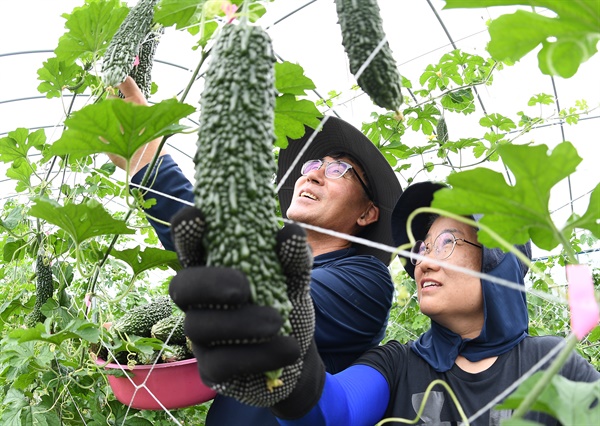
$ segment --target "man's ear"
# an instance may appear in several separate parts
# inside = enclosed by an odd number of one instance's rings
[[[379,219],[379,208],[372,203],[370,203],[369,206],[357,220],[358,225],[363,227],[375,222]]]

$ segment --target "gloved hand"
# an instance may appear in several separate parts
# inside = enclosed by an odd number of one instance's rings
[[[295,392],[303,396],[282,403],[283,416],[293,416],[298,408],[304,412],[306,403],[313,404],[315,395],[320,394],[324,378],[324,368],[314,343],[314,311],[309,291],[312,262],[312,254],[307,244],[305,231],[297,225],[287,225],[277,234],[277,252],[286,278],[289,298],[293,306],[289,318],[293,330],[288,337],[278,334],[284,321],[278,311],[273,308],[252,303],[249,283],[243,273],[233,268],[205,267],[205,254],[201,240],[205,224],[199,209],[190,207],[182,209],[172,220],[171,230],[174,243],[182,268],[171,281],[169,291],[174,303],[185,312],[185,333],[191,341],[203,382],[218,392],[250,405],[272,407],[289,397],[297,386],[301,387]],[[269,390],[265,373],[281,368],[282,385]]]

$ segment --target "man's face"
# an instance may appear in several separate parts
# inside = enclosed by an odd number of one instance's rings
[[[294,194],[290,206],[287,211],[287,218],[300,222],[348,234],[355,235],[358,230],[358,220],[369,207],[372,204],[354,173],[362,173],[351,160],[344,158],[335,159],[331,157],[323,157],[324,163],[320,169],[311,171],[306,176],[302,176],[295,182]],[[333,162],[337,160],[342,160],[352,165],[353,169],[346,172],[341,178],[335,179],[325,177],[325,169],[328,162]]]

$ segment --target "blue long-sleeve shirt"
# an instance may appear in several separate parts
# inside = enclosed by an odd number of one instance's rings
[[[316,320],[315,329],[315,341],[328,372],[336,373],[346,368],[364,352],[378,345],[384,336],[393,296],[393,285],[389,271],[385,264],[373,256],[358,255],[353,247],[316,256],[314,260],[311,285],[311,294],[314,303]],[[168,222],[175,213],[193,200],[193,187],[169,154],[165,155],[157,163],[149,180],[152,191],[146,192],[145,199],[155,198],[157,202],[146,211],[150,216]],[[278,425],[277,421],[268,409],[248,406],[226,397],[218,396],[214,400],[207,416],[207,425],[245,425]],[[148,218],[165,249],[174,250],[170,235],[170,227]],[[146,171],[145,167],[132,177],[132,183],[139,184]]]

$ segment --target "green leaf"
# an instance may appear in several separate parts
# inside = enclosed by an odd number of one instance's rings
[[[571,229],[580,228],[590,230],[596,238],[600,238],[600,224],[599,217],[600,195],[600,182],[591,193],[589,205],[587,211],[580,217],[570,218],[565,227],[565,232],[569,232]]]
[[[138,275],[144,271],[149,269],[156,268],[165,269],[169,267],[174,270],[180,269],[180,265],[176,253],[172,251],[148,247],[145,250],[141,251],[139,245],[137,247],[120,251],[115,249],[111,250],[110,254],[116,258],[125,262],[133,269],[134,275]]]
[[[420,107],[420,106],[408,108],[404,111],[405,116],[412,112],[416,113],[417,117],[410,116],[407,121],[407,127],[411,127],[414,132],[421,130],[426,135],[431,135],[437,123],[440,113],[439,109],[434,104],[430,103]]]
[[[503,131],[508,132],[516,128],[514,121],[500,114],[494,113],[493,114],[489,114],[480,119],[479,124],[484,127],[495,127]]]
[[[50,155],[69,155],[74,158],[100,153],[111,153],[119,156],[129,161],[135,152],[143,145],[159,137],[181,132],[188,127],[176,124],[181,119],[196,111],[193,106],[181,103],[174,99],[165,100],[151,106],[139,105],[125,101],[119,98],[105,100],[98,104],[91,104],[74,113],[65,122],[66,129],[59,140],[52,145],[49,151]]]
[[[8,133],[8,136],[0,139],[0,162],[9,163],[19,160],[26,160],[31,147],[41,151],[46,141],[45,133],[43,129],[39,129],[33,132],[29,133],[29,130],[25,128],[19,128]]]
[[[600,405],[596,403],[592,409],[591,407],[600,397],[600,381],[589,383],[572,381],[560,375],[554,375],[550,383],[535,402],[531,409],[549,414],[557,419],[561,424],[580,425],[589,425],[596,424],[600,414]],[[522,383],[514,393],[508,396],[504,402],[495,408],[500,409],[516,409],[544,373],[539,371]]]
[[[288,142],[286,138],[296,139],[303,136],[305,132],[305,125],[315,129],[320,123],[319,119],[322,115],[311,100],[298,100],[294,95],[288,94],[276,97],[275,114],[275,122],[276,146],[283,148],[287,147]]]
[[[17,192],[22,192],[30,188],[31,186],[30,178],[34,171],[31,165],[27,162],[23,162],[15,161],[6,171],[6,176],[18,182],[15,188]]]
[[[304,70],[300,65],[291,63],[286,61],[286,62],[275,64],[275,82],[277,91],[281,94],[306,95],[306,91],[315,89],[316,87],[313,81],[304,75]]]
[[[469,114],[475,111],[474,97],[472,88],[462,89],[454,90],[445,95],[441,99],[441,103],[445,110],[456,112],[460,112],[464,114]]]
[[[60,205],[53,201],[41,199],[37,199],[35,205],[30,208],[30,215],[45,220],[50,223],[59,227],[72,237],[76,245],[80,245],[84,241],[90,238],[102,235],[125,234],[132,234],[136,232],[128,227],[124,221],[114,219],[98,202],[92,203]]]
[[[480,222],[488,226],[511,244],[523,244],[530,238],[540,249],[551,250],[560,243],[560,234],[551,218],[549,210],[549,201],[551,188],[574,171],[581,160],[572,144],[564,141],[550,153],[546,145],[534,146],[504,145],[498,147],[498,151],[505,164],[513,174],[516,182],[514,186],[508,186],[502,174],[488,169],[480,168],[452,174],[447,179],[452,188],[437,191],[431,206],[462,215],[480,214],[484,215]],[[480,242],[489,247],[500,247],[501,245],[482,229],[479,233]],[[567,228],[559,232],[568,232]]]
[[[175,26],[176,29],[180,29],[196,25],[200,23],[202,13],[202,9],[205,1],[191,0],[162,0],[157,7],[155,11],[155,21],[166,27]]]
[[[63,61],[67,63],[73,63],[77,58],[88,62],[100,57],[127,14],[130,10],[118,0],[101,0],[86,3],[80,7],[76,7],[71,14],[63,14],[66,20],[65,26],[68,30],[59,40],[55,53],[59,61]]]
[[[49,333],[47,332],[44,324],[38,323],[34,328],[24,329],[17,329],[10,332],[9,337],[21,343],[32,341],[42,341],[53,344],[58,345],[67,340],[72,339],[81,339],[96,344],[99,340],[99,331],[97,325],[81,319],[74,319],[63,329],[57,332]]]
[[[489,26],[490,40],[487,49],[494,59],[511,63],[515,63],[542,43],[542,47],[538,55],[539,68],[544,74],[555,75],[568,78],[575,74],[579,66],[597,52],[596,46],[600,36],[600,11],[597,0],[568,1],[560,0],[446,0],[445,8],[472,8],[498,6],[523,5],[549,9],[557,13],[558,17],[548,17],[532,12],[520,10],[512,14],[505,14],[492,21]],[[551,37],[556,40],[547,41]]]
[[[11,387],[9,387],[3,400],[3,409],[1,413],[0,418],[2,425],[11,426],[21,426],[20,416],[22,409],[29,405],[28,400],[24,393]]]
[[[37,70],[38,80],[42,81],[38,87],[40,93],[46,93],[47,98],[61,97],[62,92],[64,88],[75,85],[80,82],[84,71],[82,67],[75,63],[68,63],[64,61],[60,61],[56,58],[51,58],[44,62],[42,68]],[[77,93],[81,93],[88,87],[85,83],[78,88]]]
[[[528,106],[534,106],[537,104],[545,105],[549,105],[554,103],[554,97],[551,95],[543,93],[541,93],[531,97],[528,102]]]

